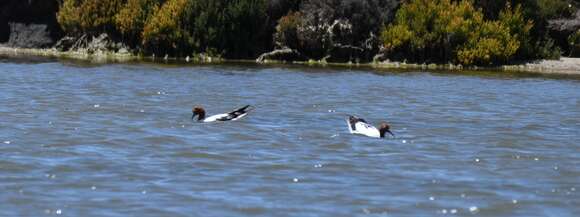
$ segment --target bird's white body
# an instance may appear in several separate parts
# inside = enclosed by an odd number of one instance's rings
[[[347,118],[346,120],[350,134],[357,134],[366,136],[374,138],[381,138],[380,135],[380,131],[375,127],[363,121],[357,121],[353,123]]]
[[[222,121],[227,118],[231,114],[227,113],[223,113],[225,114],[221,114],[213,115],[204,119],[202,122],[207,123],[219,121]],[[240,119],[246,116],[249,113],[245,113],[229,120],[227,121],[235,121]]]
[[[197,120],[197,121],[205,123],[215,122],[234,121],[238,120],[244,117],[252,110],[253,110],[253,106],[248,105],[241,108],[240,108],[228,113],[218,114],[207,117],[205,115],[205,111],[202,107],[197,107],[192,110],[193,114],[192,119],[192,121],[197,114],[199,116]]]

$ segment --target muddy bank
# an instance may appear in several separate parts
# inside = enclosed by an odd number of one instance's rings
[[[367,67],[380,69],[435,70],[449,70],[453,71],[474,70],[509,71],[516,71],[549,74],[557,74],[580,75],[580,58],[562,58],[559,60],[542,60],[515,65],[507,65],[496,67],[464,67],[460,65],[448,64],[421,64],[394,62],[354,63],[350,62],[346,63],[329,63],[325,61],[317,61],[313,60],[305,61],[266,61],[256,64],[273,65],[303,65],[317,67],[324,67],[328,66],[337,67]],[[208,56],[201,54],[191,57],[180,58],[168,57],[142,56],[124,52],[116,52],[106,51],[89,53],[85,51],[60,51],[54,48],[41,49],[29,48],[13,48],[0,45],[0,58],[14,58],[36,57],[59,58],[81,60],[96,63],[121,62],[148,61],[166,60],[175,63],[223,63],[232,62],[255,63],[255,60],[234,60]]]
[[[17,48],[7,47],[0,44],[0,57],[23,57],[32,56],[52,58],[61,58],[82,60],[86,60],[92,62],[107,62],[111,61],[116,62],[128,61],[132,61],[141,59],[141,57],[133,55],[128,53],[106,52],[89,53],[81,51],[59,51],[53,48],[40,49],[36,48]]]
[[[530,72],[534,72],[554,74],[573,74],[580,75],[580,58],[561,58],[558,60],[542,60],[524,64],[518,65],[509,65],[501,67],[505,70],[521,71]]]

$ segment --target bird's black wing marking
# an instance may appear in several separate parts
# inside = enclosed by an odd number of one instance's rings
[[[353,131],[356,130],[356,123],[359,122],[367,123],[364,119],[356,117],[357,116],[349,116],[349,121],[351,128]]]
[[[219,121],[227,121],[232,120],[248,112],[247,109],[250,108],[250,105],[247,105],[243,107],[228,113],[228,115],[222,118],[216,119]]]
[[[251,106],[249,105],[247,105],[243,107],[236,110],[230,113],[239,114],[237,115],[242,114],[243,114],[247,112],[246,109],[250,108]]]
[[[235,118],[235,117],[229,114],[227,114],[229,115],[221,118],[215,119],[218,121],[229,121]]]

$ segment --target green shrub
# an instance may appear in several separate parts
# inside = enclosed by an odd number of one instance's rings
[[[536,41],[533,45],[533,52],[535,52],[533,58],[537,59],[541,58],[542,59],[558,59],[561,57],[561,53],[562,51],[560,47],[556,45],[555,40],[554,40],[548,36],[544,36],[541,40]]]
[[[142,35],[142,43],[149,52],[160,54],[187,55],[192,52],[193,43],[193,39],[190,32],[191,27],[189,22],[192,12],[191,8],[192,0],[169,0],[156,10],[155,9],[154,15],[149,17],[144,28]]]
[[[535,51],[535,46],[531,42],[532,38],[530,32],[534,26],[533,22],[525,18],[523,12],[521,5],[517,5],[513,10],[510,4],[506,4],[505,8],[501,11],[498,18],[500,23],[508,28],[511,35],[512,35],[516,38],[520,45],[515,55],[519,57],[531,56]]]
[[[578,57],[580,54],[580,30],[577,30],[576,32],[572,34],[568,37],[568,41],[570,48],[570,52],[569,56]]]
[[[214,50],[228,57],[234,58],[247,57],[254,57],[260,52],[265,50],[261,39],[267,34],[266,30],[267,18],[266,14],[267,4],[266,0],[194,0],[192,8],[195,12],[190,19],[193,23],[192,32],[194,38],[196,50],[203,52],[210,50]]]

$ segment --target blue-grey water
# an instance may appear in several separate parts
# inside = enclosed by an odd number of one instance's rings
[[[67,62],[18,62],[3,60],[0,65],[0,216],[310,216],[580,216],[580,82],[577,78],[527,77],[489,73],[458,74],[448,73],[374,71],[373,70],[237,65],[208,66],[149,64],[123,64],[85,65]],[[345,114],[356,114],[375,124],[388,120],[396,137],[381,140],[350,135],[346,127]],[[191,121],[191,107],[202,104],[210,115],[226,111],[251,103],[257,108],[246,118],[236,122],[200,125]]]

